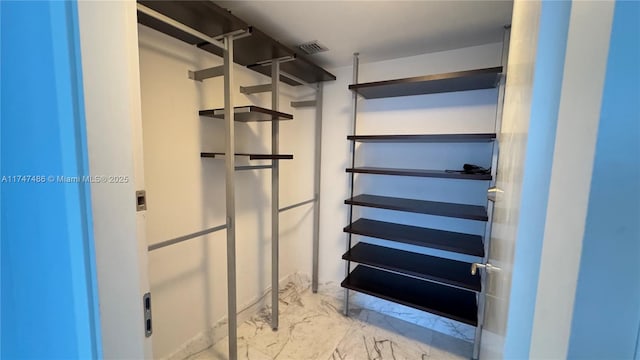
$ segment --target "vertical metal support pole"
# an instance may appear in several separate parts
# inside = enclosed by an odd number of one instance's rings
[[[274,331],[278,329],[279,303],[279,160],[273,160],[272,177],[272,271],[272,307],[271,326]],[[272,63],[272,110],[278,111],[279,107],[280,62],[275,59]],[[272,154],[279,154],[279,121],[275,120],[272,123]]]
[[[320,216],[320,198],[321,176],[321,162],[322,140],[322,117],[323,95],[323,86],[321,82],[317,84],[316,101],[315,152],[314,186],[314,214],[313,237],[312,271],[312,292],[316,294],[318,290],[319,256],[319,246]]]
[[[225,149],[227,156],[225,156],[226,203],[227,248],[228,304],[228,315],[229,359],[233,360],[237,360],[237,320],[236,287],[236,260],[235,227],[235,158],[233,155],[235,151],[233,97],[232,89],[233,81],[233,38],[231,35],[224,38],[224,107],[225,129],[226,145]]]
[[[357,93],[353,91],[352,98],[352,116],[353,122],[352,129],[352,135],[356,135],[357,131]],[[359,58],[359,53],[354,53],[353,64],[353,83],[358,84]],[[344,315],[348,317],[349,309],[349,289],[345,288],[344,303]],[[352,159],[351,164],[351,168],[355,168],[356,142],[352,140],[351,151]],[[354,183],[355,175],[352,171],[350,181],[350,198],[353,198],[354,192]],[[346,247],[346,251],[350,251],[352,244],[352,234],[348,232],[348,241]],[[349,225],[353,223],[353,205],[349,205]],[[350,270],[350,261],[347,259],[345,267],[345,278],[349,276]]]
[[[495,124],[495,131],[497,138],[493,145],[492,161],[492,165],[491,169],[492,179],[489,186],[491,187],[495,186],[497,178],[497,171],[499,151],[499,134],[501,130],[504,96],[506,80],[510,34],[510,28],[506,27],[503,37],[503,42],[501,64],[503,68],[503,72],[500,81],[497,98]],[[481,292],[477,294],[478,308],[478,322],[475,333],[472,359],[479,359],[481,338],[485,312],[487,287],[487,273],[486,269],[480,272],[481,278]],[[484,244],[485,256],[483,260],[483,264],[489,263],[489,255],[494,205],[493,201],[488,201],[487,208],[488,220],[485,227]]]

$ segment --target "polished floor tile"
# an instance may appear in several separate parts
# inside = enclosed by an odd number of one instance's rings
[[[352,307],[348,318],[342,315],[342,303],[335,295],[340,292],[315,294],[292,283],[280,291],[280,308],[279,331],[272,331],[270,323],[270,308],[265,310],[239,326],[238,331],[238,359],[257,360],[273,359],[282,360],[351,360],[470,359],[473,343],[457,338],[372,310]],[[187,360],[220,360],[228,358],[228,339],[226,338],[200,353],[190,356]]]

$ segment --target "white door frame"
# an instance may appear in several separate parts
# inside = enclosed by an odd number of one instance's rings
[[[135,1],[80,1],[78,6],[90,173],[93,176],[103,176],[101,183],[92,183],[91,190],[101,323],[103,358],[152,358],[151,337],[146,337],[143,310],[143,295],[149,291],[147,256],[147,245],[145,235],[145,211],[136,211],[136,190],[144,189],[142,153],[142,129],[136,5]]]

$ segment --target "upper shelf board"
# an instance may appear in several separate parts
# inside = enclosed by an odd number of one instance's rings
[[[488,142],[494,141],[496,138],[496,133],[476,133],[472,134],[445,134],[405,135],[350,135],[346,137],[349,140],[360,142],[376,142],[399,143],[465,143]]]
[[[498,84],[502,71],[502,67],[489,68],[455,72],[415,77],[382,81],[355,84],[349,85],[349,89],[368,99],[395,97],[450,92],[495,88]]]
[[[336,80],[335,76],[312,62],[306,58],[235,16],[225,9],[209,1],[160,1],[138,0],[139,3],[179,22],[210,37],[215,37],[235,31],[242,30],[249,31],[251,35],[234,41],[234,62],[271,77],[271,67],[257,65],[269,60],[287,57],[292,57],[292,61],[284,62],[280,64],[281,71],[292,75],[308,83],[313,83]],[[196,45],[204,50],[219,56],[224,56],[221,49],[194,36],[138,11],[138,22],[163,33],[192,45]],[[293,86],[301,85],[300,83],[285,77],[281,76],[281,81]]]
[[[277,111],[256,106],[242,106],[234,108],[234,120],[240,122],[253,122],[268,121],[289,120],[293,119],[293,115]],[[211,109],[209,110],[203,110],[199,111],[199,115],[215,118],[224,119],[224,109]]]

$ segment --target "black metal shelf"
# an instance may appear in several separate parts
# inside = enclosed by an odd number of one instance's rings
[[[415,77],[382,81],[355,84],[349,85],[349,89],[368,99],[395,97],[450,92],[495,88],[499,82],[502,67],[489,68],[455,72]]]
[[[360,242],[345,253],[342,257],[343,259],[359,263],[424,279],[458,287],[473,291],[479,292],[481,288],[480,278],[479,274],[473,275],[470,272],[471,264],[464,262],[399,250],[381,246]]]
[[[362,218],[357,220],[348,226],[344,228],[344,232],[419,246],[475,256],[484,257],[484,247],[481,236],[447,231],[392,223]]]
[[[474,134],[439,134],[409,135],[351,135],[347,136],[348,140],[360,142],[387,143],[474,143],[491,142],[496,139],[496,133],[476,133]]]
[[[365,194],[361,194],[349,199],[345,200],[345,204],[368,207],[425,214],[465,219],[483,221],[487,221],[488,219],[486,208],[482,206],[464,204],[440,202],[400,198],[382,196]]]
[[[309,83],[336,80],[335,76],[266,34],[235,16],[225,9],[209,1],[158,1],[138,0],[139,3],[179,22],[191,28],[214,38],[218,36],[239,30],[247,30],[252,34],[234,42],[234,62],[271,77],[270,67],[259,65],[259,63],[278,58],[290,57],[294,60],[281,63],[281,71],[288,73]],[[138,22],[163,33],[192,45],[196,45],[206,51],[222,57],[223,53],[221,49],[181,30],[177,29],[138,11]],[[296,86],[301,84],[281,76],[281,80],[290,85]]]
[[[477,305],[475,293],[468,291],[404,276],[364,266],[357,266],[340,285],[340,286],[356,291],[421,310],[445,317],[477,327]]]
[[[249,157],[249,160],[288,160],[293,159],[293,154],[258,154],[240,153],[236,153],[235,156],[244,156]],[[215,158],[219,156],[225,156],[225,153],[219,152],[201,152],[201,158]]]
[[[293,115],[273,110],[251,105],[247,106],[234,107],[234,120],[238,122],[255,122],[274,121],[289,120],[293,119]],[[198,115],[220,119],[224,119],[224,108],[218,109],[200,110]]]
[[[353,173],[385,175],[421,177],[444,178],[470,180],[491,180],[492,178],[491,174],[469,174],[458,172],[452,172],[440,170],[410,169],[387,168],[373,167],[359,167],[355,168],[347,168],[345,172]]]

